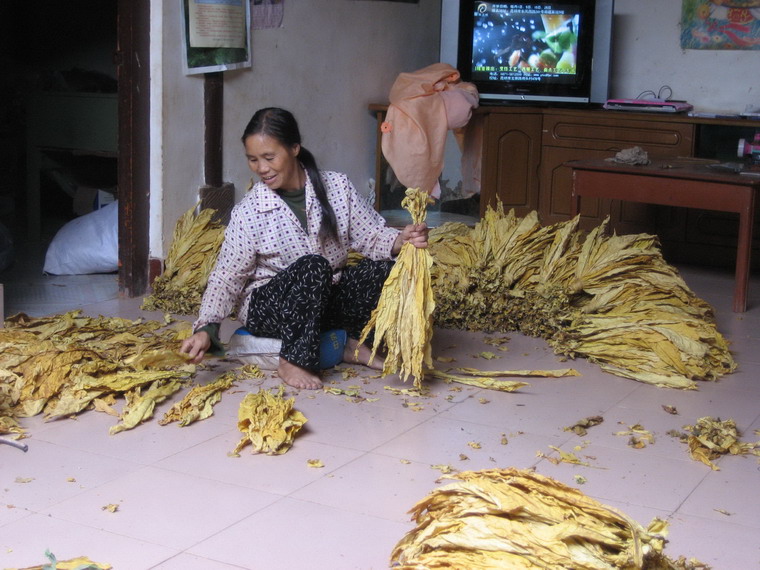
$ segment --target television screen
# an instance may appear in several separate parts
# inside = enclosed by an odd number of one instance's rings
[[[612,13],[612,0],[584,0],[546,1],[539,3],[490,2],[479,0],[458,0],[458,14],[452,14],[451,1],[444,0],[442,16],[442,55],[451,53],[452,35],[456,34],[457,67],[465,80],[475,84],[482,99],[576,102],[603,101],[606,97],[609,62],[609,41]],[[601,55],[606,61],[594,70],[594,58]],[[605,16],[599,21],[595,18],[600,11]],[[598,86],[592,87],[595,78]]]
[[[531,82],[548,80],[575,83],[578,77],[577,59],[579,32],[583,23],[577,7],[560,5],[548,6],[517,5],[479,2],[474,16],[475,22],[472,37],[472,51],[471,76],[473,80]]]

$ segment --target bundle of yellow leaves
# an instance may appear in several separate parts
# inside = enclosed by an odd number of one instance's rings
[[[163,273],[155,279],[152,285],[153,291],[151,295],[145,298],[142,306],[143,310],[158,310],[174,314],[189,315],[197,314],[209,276],[215,264],[224,236],[225,226],[213,220],[217,211],[210,209],[202,209],[196,217],[194,208],[185,213],[176,224],[170,249],[167,256]]]
[[[294,398],[285,399],[283,395],[284,387],[280,386],[278,394],[274,394],[268,390],[261,389],[256,393],[248,393],[240,405],[238,415],[238,427],[243,436],[231,454],[236,455],[247,445],[252,444],[252,453],[264,453],[270,455],[279,455],[288,451],[292,445],[295,436],[307,420],[303,414],[293,408]]]
[[[436,490],[414,506],[411,512],[417,526],[398,543],[391,554],[391,566],[399,570],[425,570],[459,568],[471,570],[489,570],[495,568],[547,568],[580,570],[629,569],[668,570],[706,568],[696,561],[672,560],[663,554],[668,523],[655,518],[646,529],[621,512],[605,505],[564,484],[531,471],[511,468],[461,473],[444,477],[457,481]]]
[[[398,373],[405,382],[410,375],[414,380],[415,386],[420,387],[425,367],[432,368],[431,342],[433,325],[432,317],[435,307],[430,275],[432,260],[430,253],[409,243],[404,243],[394,265],[383,287],[379,301],[361,335],[360,342],[364,341],[374,327],[375,333],[371,358],[375,357],[377,349],[385,342],[387,353],[383,368],[383,375]],[[429,195],[421,190],[409,188],[401,205],[411,213],[413,225],[425,222],[427,204],[433,202]]]
[[[436,300],[435,320],[437,325],[472,330],[505,331],[516,330],[546,339],[560,355],[585,357],[611,373],[661,386],[695,389],[697,380],[714,380],[736,368],[726,342],[716,328],[712,308],[689,289],[676,270],[664,261],[654,235],[606,235],[606,222],[585,235],[577,228],[578,218],[548,226],[540,225],[536,211],[521,219],[511,211],[505,215],[500,204],[497,209],[490,208],[475,228],[449,223],[431,231],[431,251],[434,261],[431,274]]]

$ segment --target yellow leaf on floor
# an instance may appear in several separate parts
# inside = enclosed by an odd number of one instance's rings
[[[248,393],[240,405],[238,415],[238,428],[244,434],[232,453],[237,455],[246,445],[251,444],[253,453],[264,453],[268,455],[278,455],[287,452],[293,444],[295,436],[307,420],[302,414],[293,408],[294,398],[283,399],[284,387],[280,386],[277,394],[261,389],[256,393]]]
[[[203,420],[213,415],[213,406],[221,400],[223,392],[229,389],[237,378],[234,370],[221,375],[217,380],[208,384],[193,387],[184,397],[181,401],[174,403],[158,423],[162,425],[177,421],[180,427],[184,427],[196,421]]]

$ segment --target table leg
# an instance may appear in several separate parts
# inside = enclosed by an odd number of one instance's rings
[[[739,213],[739,229],[736,264],[735,285],[733,308],[733,312],[745,312],[747,305],[747,293],[748,289],[751,260],[751,250],[753,226],[754,198],[754,190],[750,188],[741,189],[746,192],[745,204]]]
[[[578,215],[580,208],[580,196],[577,191],[578,179],[576,170],[572,172],[572,187],[571,196],[570,211],[571,219]]]

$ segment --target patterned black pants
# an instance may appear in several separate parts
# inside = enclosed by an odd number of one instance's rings
[[[332,285],[332,270],[327,260],[319,255],[307,255],[300,258],[286,269],[280,272],[265,285],[254,290],[251,295],[246,328],[252,335],[282,339],[280,356],[289,362],[311,370],[319,370],[320,332],[332,329],[345,329],[350,338],[358,339],[378,301],[384,283],[393,265],[394,261],[373,261],[365,258],[357,265],[344,268],[338,284]]]

